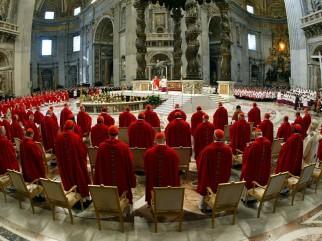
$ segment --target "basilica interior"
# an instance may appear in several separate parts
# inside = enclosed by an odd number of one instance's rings
[[[9,149],[0,147],[0,240],[94,240],[177,240],[286,241],[322,240],[322,160],[317,157],[317,149],[322,149],[321,113],[322,75],[322,0],[0,0],[0,144],[7,131],[1,134],[7,120],[13,133],[16,113],[23,131],[22,138],[8,138],[19,164],[18,169],[23,169],[22,141],[29,129],[20,116],[20,109],[27,118],[39,111],[44,116],[53,115],[61,121],[63,110],[68,107],[78,123],[79,110],[83,106],[91,119],[90,130],[104,111],[108,112],[118,130],[118,139],[130,144],[128,128],[122,133],[119,114],[128,108],[137,118],[148,106],[152,106],[160,121],[157,132],[165,133],[170,123],[169,114],[178,108],[185,113],[188,124],[192,126],[192,120],[197,108],[202,108],[212,124],[217,105],[223,105],[228,110],[228,122],[223,130],[226,145],[232,145],[232,133],[229,128],[233,125],[236,106],[240,106],[247,119],[255,101],[260,110],[260,119],[271,119],[274,138],[270,157],[272,178],[278,165],[281,151],[287,145],[278,138],[279,127],[287,115],[295,130],[296,115],[310,115],[310,122],[303,136],[303,162],[296,178],[289,171],[289,178],[305,179],[305,167],[313,166],[310,178],[303,184],[284,185],[275,195],[266,194],[268,184],[261,186],[265,191],[260,198],[248,197],[252,189],[243,188],[234,207],[223,206],[215,215],[215,207],[205,210],[201,208],[202,195],[197,191],[201,176],[194,148],[196,142],[194,134],[190,133],[190,152],[185,169],[180,170],[180,185],[184,190],[180,217],[159,217],[156,233],[154,209],[146,203],[146,177],[143,169],[135,169],[136,187],[132,187],[133,201],[125,212],[122,208],[122,202],[117,205],[124,212],[120,218],[117,212],[102,215],[100,223],[93,192],[84,203],[90,203],[83,208],[59,207],[51,203],[48,193],[29,197],[26,193],[34,193],[27,186],[36,184],[23,180],[24,172],[17,172],[27,188],[21,199],[19,189],[10,173],[2,170],[1,162]],[[64,196],[80,189],[69,191],[65,186],[55,144],[52,149],[46,147],[43,122],[34,123],[40,133],[39,143],[46,168],[46,178],[60,185]],[[90,183],[94,183],[95,164],[91,161],[91,151],[101,147],[92,145],[91,134],[83,130],[82,140],[86,147],[86,170]],[[228,181],[231,185],[243,183],[243,151],[233,153],[232,171]],[[315,140],[314,159],[305,160],[306,147]],[[251,125],[251,141],[256,140],[256,133],[260,127],[249,121]],[[138,146],[131,147],[133,158],[142,162],[145,156],[136,154]],[[172,197],[163,198],[170,206],[179,201]],[[227,204],[237,194],[232,191],[225,196]],[[64,123],[60,123],[57,136],[64,131]],[[210,198],[220,198],[219,191]],[[265,194],[268,201],[262,204]],[[291,191],[298,187],[298,193]],[[47,185],[40,185],[43,190]]]

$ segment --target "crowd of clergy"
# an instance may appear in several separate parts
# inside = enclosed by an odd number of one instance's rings
[[[249,100],[258,101],[274,101],[276,100],[278,91],[276,89],[270,88],[250,87],[234,87],[233,93],[236,98]]]
[[[178,104],[168,116],[168,123],[163,132],[154,131],[160,127],[160,120],[158,115],[153,109],[151,105],[147,105],[145,111],[135,116],[128,107],[119,116],[118,126],[115,125],[115,120],[104,107],[97,118],[96,124],[92,126],[92,118],[81,105],[78,114],[73,114],[68,103],[66,101],[58,119],[51,106],[44,116],[37,106],[34,111],[19,111],[12,108],[10,121],[5,114],[0,123],[0,175],[5,174],[8,169],[21,171],[26,182],[30,182],[42,177],[46,178],[46,170],[41,151],[37,142],[42,142],[45,150],[51,150],[55,153],[60,177],[66,191],[77,184],[77,190],[88,204],[90,203],[89,184],[116,186],[121,196],[126,190],[128,200],[132,203],[132,189],[136,187],[136,179],[133,163],[133,158],[130,147],[147,148],[144,155],[145,195],[146,201],[149,205],[151,201],[151,191],[153,187],[180,186],[179,158],[173,147],[193,147],[193,157],[196,161],[198,176],[197,191],[201,198],[200,208],[205,209],[204,197],[208,186],[216,193],[218,184],[229,182],[234,158],[237,154],[242,153],[242,165],[240,179],[246,181],[246,188],[251,188],[253,180],[265,187],[272,172],[287,172],[299,176],[303,162],[308,163],[317,162],[322,159],[322,144],[320,130],[317,122],[312,122],[310,113],[305,109],[303,117],[298,111],[293,122],[289,122],[289,117],[285,116],[275,136],[270,113],[265,113],[262,120],[260,108],[254,103],[248,114],[242,111],[241,106],[237,106],[230,121],[227,110],[221,102],[211,117],[199,106],[193,114],[189,125],[186,114]],[[91,141],[89,145],[98,147],[95,165],[95,172],[89,175],[87,164],[88,160],[88,154],[87,147],[83,140],[87,138]],[[284,143],[278,157],[276,165],[273,167],[271,152],[272,145],[274,138],[283,139]],[[117,138],[121,127],[128,128],[128,144]],[[21,140],[19,162],[17,158],[13,142],[15,137]],[[225,139],[225,128],[229,125],[229,140]]]

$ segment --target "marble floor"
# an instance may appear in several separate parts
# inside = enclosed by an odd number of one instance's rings
[[[67,212],[62,209],[56,208],[56,221],[52,220],[51,212],[46,203],[39,203],[33,216],[29,202],[23,202],[23,209],[19,209],[19,205],[13,194],[9,195],[7,204],[0,194],[0,240],[75,240],[79,241],[94,240],[156,240],[171,240],[184,241],[197,240],[201,241],[206,240],[241,241],[247,240],[258,241],[262,240],[269,241],[300,241],[308,240],[313,241],[322,240],[322,184],[316,194],[312,188],[307,189],[304,201],[301,194],[297,194],[293,207],[290,203],[290,198],[282,195],[279,200],[276,213],[272,213],[272,206],[270,202],[265,203],[261,213],[261,218],[256,218],[257,206],[256,202],[246,205],[242,202],[240,203],[236,225],[231,225],[232,216],[219,216],[216,220],[215,229],[211,228],[210,214],[201,213],[198,208],[200,196],[194,191],[195,187],[191,182],[197,178],[193,174],[190,181],[182,177],[182,184],[186,189],[185,195],[183,232],[177,232],[177,223],[170,220],[165,220],[159,224],[159,233],[154,233],[151,213],[144,200],[144,185],[140,183],[134,191],[134,202],[132,214],[126,218],[125,233],[119,232],[119,224],[116,218],[110,217],[104,217],[102,224],[102,232],[97,229],[94,210],[92,205],[82,212],[73,209],[75,225],[71,225]],[[273,122],[276,129],[286,113],[293,121],[295,113],[293,109],[288,106],[271,103],[258,103],[263,115],[266,111],[271,113]],[[253,102],[241,100],[232,100],[225,104],[231,117],[233,110],[237,104],[241,105],[243,111],[247,113]],[[231,180],[239,180],[240,168],[233,168]],[[58,116],[63,104],[55,106],[55,111]],[[73,113],[77,113],[75,101],[71,101]],[[51,171],[52,177],[57,178],[57,171],[54,167]],[[161,116],[162,124],[166,126],[166,116]],[[211,117],[214,110],[205,110]],[[319,121],[319,116],[313,116]],[[192,113],[188,113],[189,120]],[[194,163],[190,169],[194,169]],[[118,118],[114,116],[117,123]]]

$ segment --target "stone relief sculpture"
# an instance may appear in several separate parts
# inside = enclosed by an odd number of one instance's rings
[[[173,78],[174,80],[178,80],[181,79],[181,75],[182,59],[181,61],[182,55],[182,47],[181,28],[181,20],[183,16],[181,10],[181,8],[176,8],[172,10],[172,17],[174,21],[174,61],[173,74]]]
[[[0,20],[5,21],[6,21],[9,8],[10,0],[0,0]]]
[[[320,0],[311,0],[311,2],[312,10],[315,11],[313,12],[318,11],[322,9],[322,1]]]

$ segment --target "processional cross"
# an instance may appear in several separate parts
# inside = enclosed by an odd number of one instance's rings
[[[320,68],[321,80],[322,83],[322,56],[320,51],[319,54],[320,55],[314,55],[310,57],[314,59],[319,59]]]

